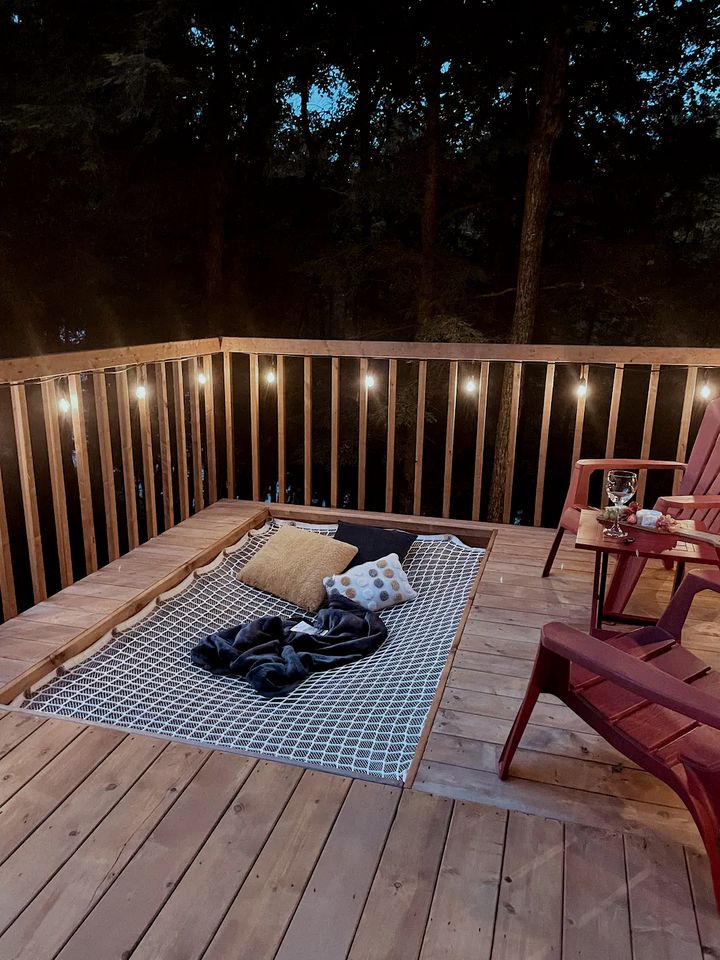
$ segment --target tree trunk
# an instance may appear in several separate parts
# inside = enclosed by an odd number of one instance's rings
[[[524,209],[520,245],[515,305],[510,338],[511,343],[528,343],[532,337],[539,297],[543,246],[550,191],[550,166],[553,147],[562,129],[566,88],[566,76],[569,50],[566,32],[559,29],[549,46],[543,68],[534,127],[529,149]],[[509,449],[512,387],[512,366],[505,364],[496,436],[495,451],[488,517],[493,522],[507,521],[504,508],[507,458]]]
[[[232,79],[230,59],[230,20],[220,14],[212,25],[213,49],[213,85],[209,105],[209,134],[207,163],[208,203],[208,228],[205,263],[206,267],[205,283],[207,296],[211,306],[221,297],[224,276],[225,230],[228,200],[231,188],[232,160],[229,141],[232,91]]]
[[[437,279],[436,248],[438,225],[438,198],[441,156],[440,102],[441,86],[440,60],[434,59],[431,65],[426,86],[426,117],[425,128],[426,150],[426,168],[421,219],[421,270],[418,295],[418,331],[422,334],[430,325],[434,312]]]

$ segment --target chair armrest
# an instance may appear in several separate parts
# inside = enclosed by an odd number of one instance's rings
[[[685,470],[688,466],[682,462],[650,460],[639,458],[637,459],[600,458],[579,460],[575,463],[569,491],[563,510],[568,509],[585,509],[588,505],[588,497],[590,478],[594,472],[616,469],[637,470],[642,469],[673,470]]]
[[[635,459],[598,458],[578,460],[576,466],[589,471],[616,469],[649,469],[682,470],[687,469],[687,464],[682,462],[653,460],[639,458]]]
[[[693,687],[653,666],[651,662],[642,661],[564,623],[554,622],[544,626],[541,635],[541,645],[560,657],[594,672],[634,693],[662,706],[716,729],[720,730],[720,698]]]
[[[684,509],[715,509],[720,508],[720,495],[689,495],[675,496],[669,495],[660,497],[657,502],[657,509],[663,509],[661,504],[665,507],[676,507]]]

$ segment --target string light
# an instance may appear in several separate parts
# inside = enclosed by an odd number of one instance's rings
[[[583,377],[579,382],[576,388],[576,394],[578,398],[582,398],[586,396],[588,392],[588,387],[587,380]]]
[[[146,398],[147,392],[147,388],[141,384],[136,387],[136,396],[138,400],[142,400]]]
[[[698,392],[700,397],[704,400],[709,400],[712,395],[712,389],[708,381],[709,374],[707,369],[704,369],[702,384]]]
[[[368,390],[375,386],[375,378],[372,374],[368,374],[365,378],[365,386]]]
[[[466,380],[464,384],[464,388],[467,393],[474,393],[477,389],[477,384],[474,378],[472,376]]]
[[[66,414],[70,412],[71,406],[69,400],[65,397],[61,397],[58,402],[58,407],[61,413]]]
[[[207,383],[207,379],[206,375],[202,372],[201,371],[198,375],[197,379],[199,384],[201,385],[205,385]]]
[[[276,380],[276,373],[271,369],[266,372],[265,376],[266,382],[270,385],[275,384]]]

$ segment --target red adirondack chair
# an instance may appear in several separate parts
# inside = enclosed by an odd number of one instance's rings
[[[696,592],[707,589],[720,593],[720,572],[690,573],[678,589],[657,625],[599,639],[562,623],[549,623],[542,629],[541,640],[527,692],[498,761],[498,774],[504,780],[540,692],[558,697],[623,754],[668,784],[681,797],[695,820],[708,853],[717,903],[720,912],[720,703],[720,674],[681,646],[681,631]]]
[[[615,469],[650,469],[683,470],[683,479],[677,496],[668,495],[658,499],[654,508],[684,519],[702,520],[711,532],[720,532],[720,398],[708,404],[687,464],[670,461],[615,459],[580,460],[575,465],[557,532],[543,570],[543,578],[549,575],[561,541],[566,530],[577,534],[580,510],[588,507],[588,493],[590,478],[594,472]],[[626,556],[618,562],[606,596],[606,616],[610,618],[612,612],[622,613],[645,567],[646,559]]]

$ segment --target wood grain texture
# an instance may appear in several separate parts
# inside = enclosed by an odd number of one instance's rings
[[[28,414],[26,390],[24,384],[12,384],[10,390],[18,465],[30,570],[35,603],[44,600],[47,595],[41,531],[38,508],[34,461]]]
[[[480,515],[482,492],[482,483],[484,460],[485,434],[487,411],[490,365],[488,361],[482,361],[481,366],[478,401],[476,432],[473,491],[473,496],[471,512],[471,519],[475,521],[479,520]]]
[[[17,614],[17,605],[15,593],[15,585],[7,518],[7,511],[2,470],[0,466],[0,602],[2,606],[2,615],[6,621]]]
[[[225,430],[226,474],[226,494],[229,499],[235,499],[235,447],[234,424],[234,406],[233,402],[234,392],[232,368],[233,362],[232,354],[223,352],[223,386]]]
[[[108,554],[110,561],[117,559],[120,552],[115,483],[115,476],[106,380],[104,371],[93,373],[93,386],[98,437],[98,447],[102,482]]]
[[[507,453],[507,466],[506,470],[503,512],[503,522],[508,523],[510,518],[515,467],[515,458],[522,377],[522,363],[513,363],[513,370],[510,419]]]
[[[71,584],[74,578],[73,572],[68,519],[67,503],[58,414],[58,401],[55,381],[45,379],[41,384],[45,428],[53,505],[58,558],[61,585],[65,587]]]
[[[285,375],[285,357],[281,355],[276,358],[277,421],[277,430],[278,482],[278,501],[283,504],[286,500],[287,478],[287,465],[286,460],[287,454],[286,443],[286,398]]]
[[[540,438],[533,522],[535,526],[541,526],[542,520],[542,515],[549,434],[549,427],[553,396],[555,372],[555,363],[549,363],[546,368],[546,372],[540,432]]]
[[[385,505],[385,511],[391,514],[393,507],[395,456],[396,410],[397,402],[397,360],[393,358],[388,361],[387,423],[386,460]]]
[[[304,488],[304,504],[312,503],[313,484],[312,465],[313,467],[312,450],[313,424],[313,377],[312,360],[311,356],[305,356],[303,363],[303,466]]]
[[[358,448],[357,507],[360,511],[365,509],[365,503],[367,456],[368,404],[368,387],[367,383],[368,371],[368,362],[366,358],[362,358],[359,363],[358,400]],[[306,497],[305,503],[309,502]]]
[[[259,359],[257,354],[250,354],[249,361],[250,421],[252,494],[254,500],[260,500],[260,442],[259,399]]]
[[[193,481],[193,512],[197,512],[203,509],[205,505],[204,478],[204,461],[201,428],[200,411],[200,385],[199,381],[200,369],[197,358],[193,357],[188,362],[188,384],[189,396],[191,461]]]
[[[445,438],[444,472],[443,479],[443,494],[442,517],[449,517],[450,511],[452,488],[452,474],[457,397],[458,375],[458,362],[451,362],[449,372]]]
[[[213,358],[211,354],[207,354],[202,357],[202,370],[206,381],[203,386],[203,399],[205,419],[205,427],[208,497],[208,503],[214,503],[217,499],[216,435],[215,414],[215,405],[214,400],[215,388],[213,372]]]
[[[162,483],[162,496],[164,529],[169,530],[175,523],[173,480],[173,462],[170,430],[169,403],[166,368],[165,363],[156,363],[155,368],[156,401],[158,420],[159,448]]]
[[[143,473],[143,501],[145,508],[147,538],[154,537],[158,534],[155,483],[155,467],[150,418],[150,400],[147,376],[147,368],[141,364],[137,369],[137,385],[145,387],[146,393],[144,397],[138,399],[138,406]],[[155,397],[156,406],[159,398]]]
[[[181,521],[187,519],[190,514],[190,508],[188,474],[188,454],[187,447],[185,401],[184,373],[182,361],[177,361],[174,366],[173,379],[174,412],[176,447],[180,516]]]
[[[413,503],[413,512],[416,516],[421,513],[422,483],[424,448],[425,412],[427,377],[427,361],[421,360],[418,366],[418,379],[416,413],[415,467],[414,472]]]
[[[115,372],[116,384],[123,481],[126,519],[129,549],[133,549],[139,545],[135,472],[128,378],[127,371],[123,369]]]

